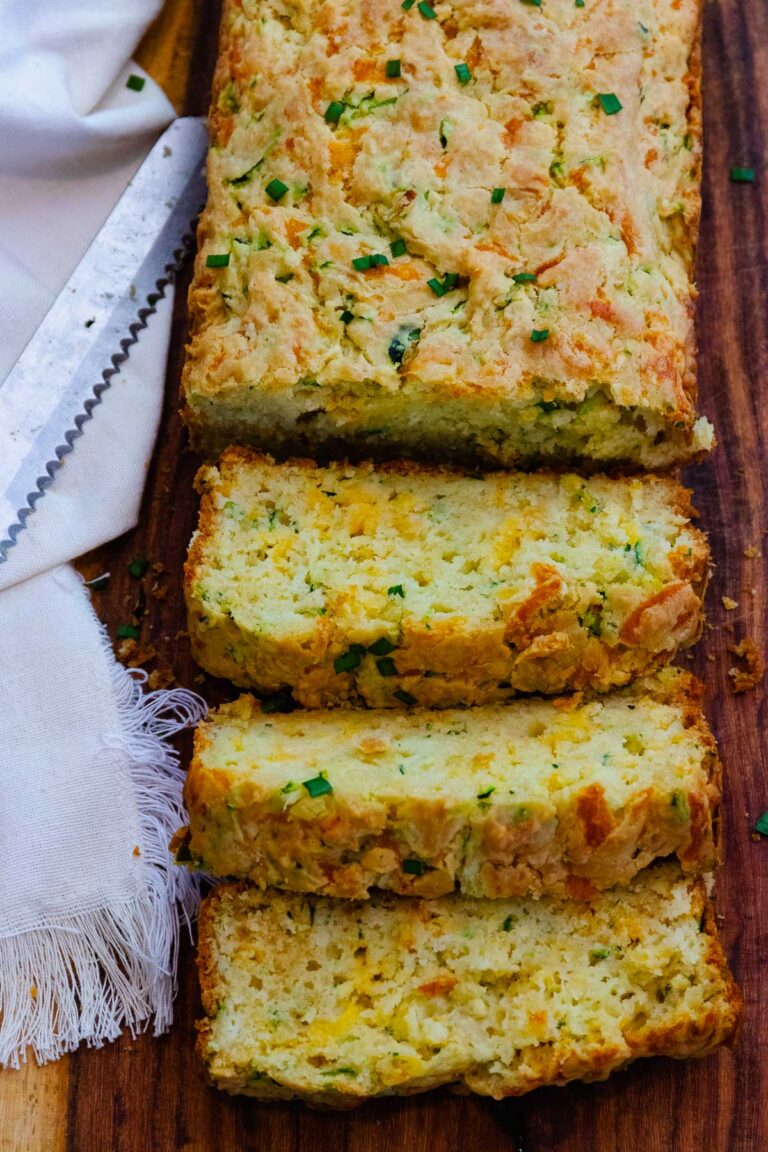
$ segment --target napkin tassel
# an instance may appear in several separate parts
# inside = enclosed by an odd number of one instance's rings
[[[190,930],[199,899],[199,878],[175,865],[167,849],[171,836],[185,821],[181,797],[184,773],[169,738],[203,719],[206,704],[193,692],[183,689],[143,692],[146,672],[126,669],[114,660],[108,635],[103,631],[122,731],[105,743],[126,753],[138,808],[141,840],[134,850],[144,863],[138,894],[107,908],[98,907],[0,941],[0,1065],[18,1068],[30,1047],[38,1063],[50,1062],[85,1041],[96,1048],[117,1037],[125,1027],[135,1036],[153,1021],[154,1034],[163,1033],[172,1023],[172,1002],[177,989],[176,974],[181,920]]]

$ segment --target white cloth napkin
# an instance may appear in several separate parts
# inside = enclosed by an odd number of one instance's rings
[[[196,884],[172,865],[167,839],[181,822],[181,769],[167,738],[203,715],[203,701],[184,689],[144,694],[141,673],[125,671],[116,661],[81,580],[68,561],[135,525],[160,413],[172,301],[166,298],[68,458],[0,571],[0,1064],[18,1066],[30,1049],[40,1062],[54,1058],[84,1042],[97,1045],[118,1035],[122,1027],[166,1029],[171,1019],[180,911],[189,918],[195,908]],[[129,58],[139,38],[160,7],[160,0],[123,0],[119,5],[86,0],[7,0],[0,7],[0,381],[5,377],[158,133],[175,115],[163,93]],[[125,86],[131,73],[146,79],[140,92]]]

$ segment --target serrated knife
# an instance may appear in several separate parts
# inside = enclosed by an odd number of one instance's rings
[[[194,225],[205,199],[204,162],[208,143],[203,119],[182,117],[173,123],[155,144],[0,388],[0,563],[4,562],[23,527],[88,421],[151,317],[194,238]]]

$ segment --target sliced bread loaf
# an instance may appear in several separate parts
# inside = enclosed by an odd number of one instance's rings
[[[201,910],[199,960],[205,1018],[200,1027],[199,1047],[214,1083],[228,1091],[270,1099],[300,1096],[315,1104],[347,1108],[375,1096],[413,1093],[450,1083],[497,1099],[574,1079],[601,1079],[639,1056],[703,1056],[733,1035],[739,1016],[738,995],[719,945],[703,879],[685,877],[669,863],[646,871],[627,888],[603,893],[587,904],[551,898],[489,901],[450,896],[432,902],[385,895],[358,904],[230,885],[217,888]]]
[[[704,870],[714,863],[713,817],[719,798],[719,766],[715,744],[700,709],[698,684],[687,674],[669,669],[628,689],[584,703],[577,697],[523,700],[466,710],[414,711],[404,716],[391,711],[343,710],[265,714],[252,696],[217,709],[196,731],[194,755],[184,790],[190,825],[176,841],[180,858],[216,875],[252,879],[256,884],[341,897],[364,898],[372,886],[425,896],[439,896],[458,887],[468,896],[505,897],[548,891],[587,897],[600,889],[627,882],[656,857],[676,854],[686,870]]]
[[[217,467],[203,468],[197,481],[203,495],[198,532],[190,546],[185,583],[191,641],[196,658],[207,671],[268,694],[289,688],[297,701],[312,708],[349,701],[379,707],[463,705],[490,702],[518,692],[558,693],[572,688],[610,689],[646,673],[698,638],[709,555],[705,537],[690,524],[689,493],[670,478],[617,478],[495,473],[471,476],[412,465],[317,467],[307,460],[281,464],[243,449],[230,449]]]

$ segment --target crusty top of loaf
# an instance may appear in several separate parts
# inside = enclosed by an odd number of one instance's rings
[[[195,328],[187,374],[187,388],[211,396],[249,383],[274,393],[326,383],[370,381],[390,391],[418,382],[455,394],[485,392],[516,404],[580,402],[598,387],[616,404],[637,407],[683,429],[693,426],[694,385],[691,269],[699,209],[698,0],[609,0],[579,9],[571,0],[549,0],[540,6],[505,0],[459,0],[435,4],[435,20],[396,1],[228,0],[215,85],[207,204],[191,301]],[[355,257],[383,254],[389,265],[356,271]],[[456,286],[437,296],[427,282],[457,275]],[[606,113],[599,95],[616,94],[622,110]],[[227,252],[228,267],[207,268],[207,256]],[[265,189],[276,178],[288,187],[276,202]],[[333,100],[344,106],[335,123],[325,115]],[[389,59],[400,60],[400,77],[385,76]],[[465,84],[454,68],[463,62],[472,76]],[[405,240],[406,254],[393,256],[390,244]],[[540,343],[530,339],[533,330],[550,332]],[[495,188],[505,190],[501,203],[491,201]],[[520,273],[535,274],[536,280],[515,282]]]

